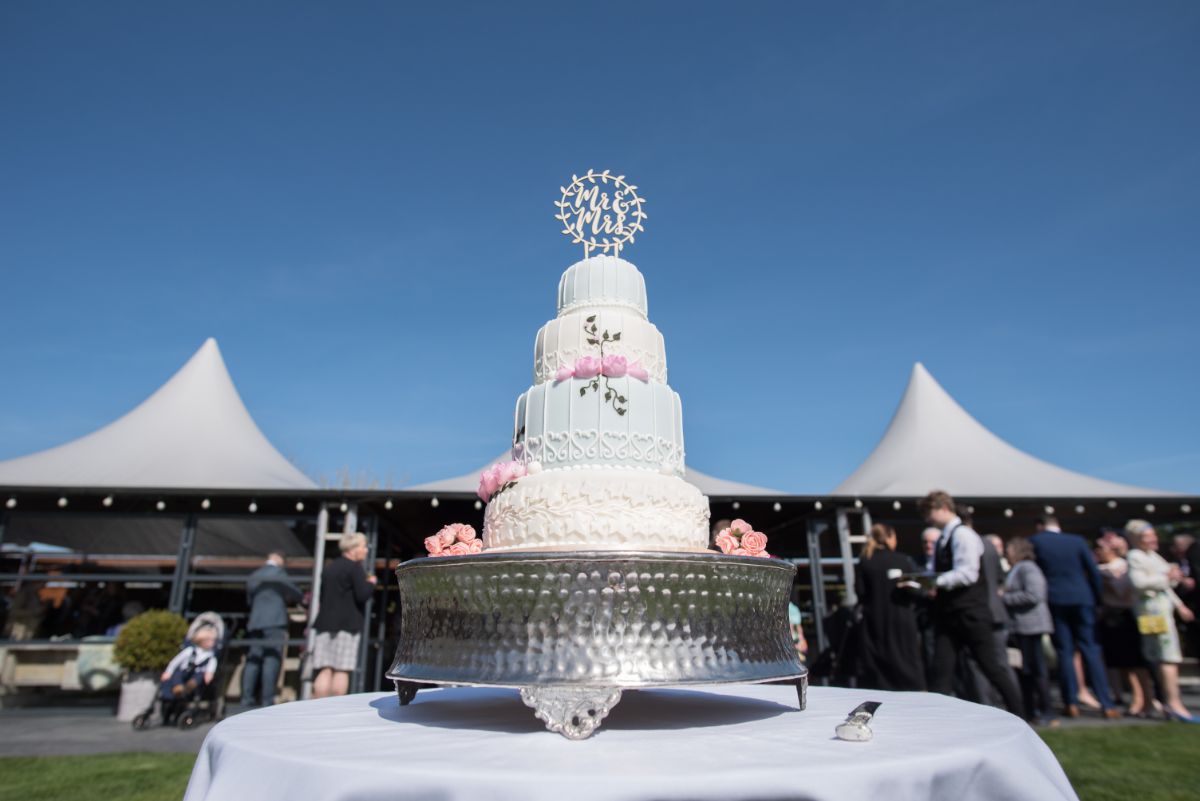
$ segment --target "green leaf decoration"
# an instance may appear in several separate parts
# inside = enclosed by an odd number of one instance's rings
[[[613,335],[612,340],[615,341],[619,341],[621,338],[621,332],[617,332],[617,333]]]
[[[611,399],[613,394],[612,390],[608,390],[605,394],[604,399],[607,401]]]
[[[617,413],[622,416],[626,414],[626,410],[624,409],[616,409]]]
[[[627,403],[627,398],[623,396],[619,395],[617,397],[618,402],[623,403]]]
[[[581,397],[585,395],[587,390],[587,387],[580,387],[579,392],[579,393]]]
[[[591,323],[595,322],[596,318],[596,315],[593,315],[586,318],[586,322]]]
[[[588,340],[587,338],[587,343],[591,345],[598,345],[600,341],[594,338],[589,338]]]

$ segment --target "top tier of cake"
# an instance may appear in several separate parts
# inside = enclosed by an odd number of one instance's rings
[[[617,257],[603,255],[581,260],[566,270],[559,281],[557,308],[559,316],[581,309],[606,307],[634,310],[644,319],[648,316],[647,299],[644,278],[634,265]]]

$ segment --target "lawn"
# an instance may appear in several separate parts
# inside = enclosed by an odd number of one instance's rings
[[[1200,727],[1181,724],[1164,724],[1152,726],[1118,726],[1041,731],[1042,737],[1055,753],[1082,801],[1196,801],[1200,796]]]
[[[1044,739],[1058,757],[1082,801],[1196,801],[1200,796],[1200,727],[1161,725],[1157,726],[1116,726],[1041,732]],[[190,755],[137,753],[92,756],[0,758],[0,801],[78,801],[89,797],[109,801],[180,801],[195,757]]]

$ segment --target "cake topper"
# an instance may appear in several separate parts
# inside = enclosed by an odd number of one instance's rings
[[[626,182],[623,175],[612,176],[610,170],[599,172],[590,169],[584,176],[572,175],[572,182],[565,187],[560,187],[563,197],[555,204],[559,210],[555,217],[563,223],[562,233],[571,237],[573,244],[583,244],[585,259],[594,251],[619,255],[624,244],[633,242],[635,234],[644,230],[642,223],[648,215],[642,210],[644,200],[636,194],[637,187]]]

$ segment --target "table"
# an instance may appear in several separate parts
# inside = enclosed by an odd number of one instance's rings
[[[364,694],[280,705],[227,718],[209,732],[196,763],[184,801],[309,801],[395,801],[399,799],[550,801],[631,801],[683,799],[807,799],[811,801],[869,799],[1008,800],[1077,799],[1053,754],[1026,723],[1003,711],[933,694],[812,687],[806,712],[797,711],[793,687],[770,685],[735,686],[627,691],[595,736],[573,742],[546,730],[513,690],[463,687],[420,691],[411,705],[401,708],[395,694]],[[833,727],[864,699],[883,702],[871,724],[876,736],[868,744],[835,740]]]

